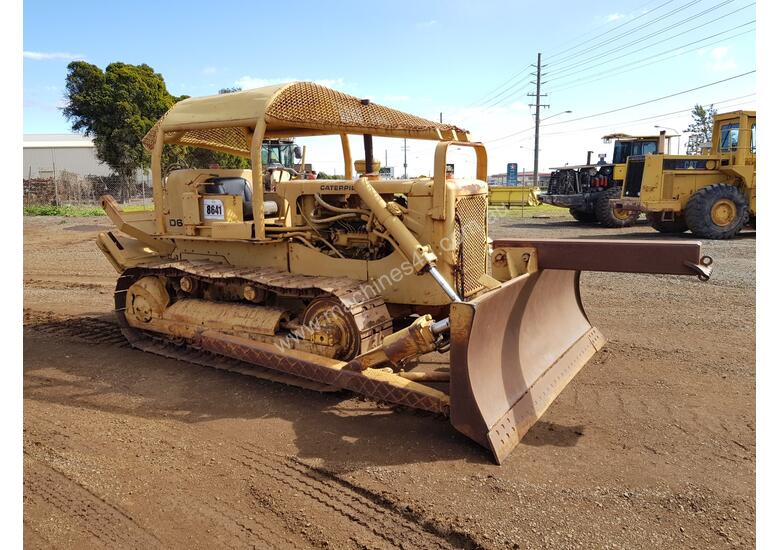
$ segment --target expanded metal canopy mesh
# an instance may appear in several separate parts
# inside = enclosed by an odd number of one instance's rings
[[[176,143],[226,151],[248,157],[252,133],[259,120],[263,120],[266,126],[265,133],[266,137],[287,137],[329,134],[367,134],[415,139],[469,141],[467,132],[453,125],[438,123],[348,95],[311,82],[296,82],[238,92],[184,100],[173,106],[143,138],[144,146],[151,151],[162,129],[165,143]]]

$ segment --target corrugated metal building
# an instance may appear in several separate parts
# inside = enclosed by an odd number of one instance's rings
[[[59,175],[64,171],[83,177],[90,175],[99,176],[107,176],[111,175],[111,169],[97,159],[94,145],[91,139],[75,134],[25,134],[23,141],[23,178],[51,178],[55,173]]]

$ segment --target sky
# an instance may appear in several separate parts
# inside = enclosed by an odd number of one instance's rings
[[[208,2],[123,2],[87,1],[54,2],[24,1],[24,133],[64,133],[71,129],[61,112],[67,63],[80,58],[103,68],[111,62],[146,63],[162,74],[172,95],[210,95],[227,86],[247,88],[294,80],[308,80],[417,115],[454,124],[471,132],[472,140],[487,144],[490,174],[505,172],[507,162],[517,162],[521,171],[533,169],[533,149],[532,82],[537,53],[542,53],[542,103],[539,166],[542,173],[557,165],[584,163],[588,151],[611,154],[611,147],[600,138],[612,132],[647,135],[659,133],[657,125],[669,128],[668,133],[678,133],[688,127],[692,105],[714,103],[717,110],[755,109],[755,5],[749,0],[608,0],[586,3],[570,1],[385,1]],[[316,170],[342,174],[339,139],[330,137],[300,140]],[[432,174],[433,144],[416,141],[408,143],[407,158],[409,176]],[[376,138],[375,155],[402,174],[403,144],[398,140]],[[451,153],[457,175],[470,176],[474,168],[473,153],[463,150]],[[361,158],[360,139],[353,139],[353,158]],[[678,143],[684,153],[686,135]]]

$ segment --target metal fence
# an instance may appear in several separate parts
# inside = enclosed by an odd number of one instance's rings
[[[119,202],[123,204],[139,204],[148,205],[152,203],[152,190],[151,181],[147,179],[135,181],[123,184],[117,176],[80,175],[72,172],[61,171],[55,176],[23,179],[23,200],[25,206],[40,205],[98,205],[100,196],[110,194]]]

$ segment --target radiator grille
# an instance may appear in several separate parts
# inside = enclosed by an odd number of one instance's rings
[[[628,163],[626,177],[624,197],[639,197],[640,193],[643,176],[645,161],[644,156],[636,159],[629,158]]]
[[[455,274],[456,290],[462,297],[466,297],[483,288],[478,280],[486,273],[487,251],[487,195],[472,195],[457,199],[456,206],[455,248],[456,257]]]

